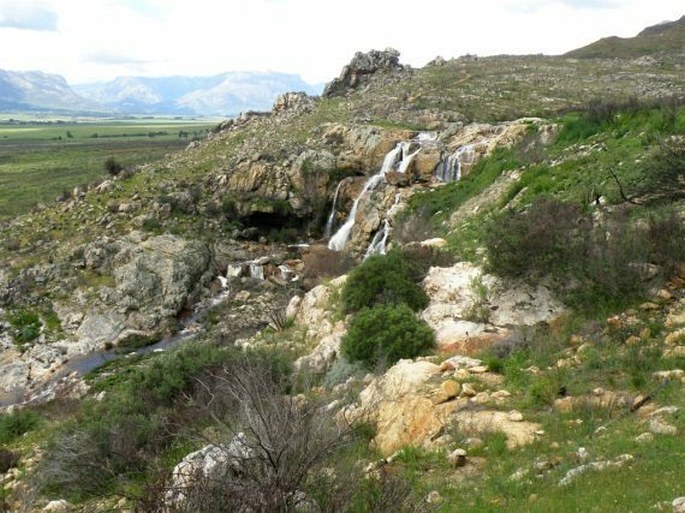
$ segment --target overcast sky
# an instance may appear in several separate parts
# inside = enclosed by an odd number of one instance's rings
[[[685,14],[684,0],[465,0],[343,0],[329,3],[324,0],[0,0],[0,70],[39,70],[64,75],[70,83],[109,80],[121,75],[167,76],[172,75],[207,75],[229,71],[279,71],[297,73],[310,82],[325,82],[336,76],[356,51],[392,47],[401,51],[401,63],[421,66],[438,55],[448,58],[470,53],[478,55],[536,53],[559,54],[609,35],[631,37],[648,25],[679,18]]]

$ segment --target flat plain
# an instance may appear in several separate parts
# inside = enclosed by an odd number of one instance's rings
[[[197,120],[162,118],[149,118],[65,121],[10,118],[0,115],[0,222],[28,212],[37,205],[53,202],[59,196],[64,196],[78,186],[84,186],[103,179],[106,175],[104,164],[107,159],[113,158],[125,169],[158,159],[169,153],[181,150],[194,139],[204,138],[216,122],[208,119]]]

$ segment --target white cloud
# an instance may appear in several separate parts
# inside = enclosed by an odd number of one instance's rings
[[[31,0],[3,0],[0,4],[0,27],[39,31],[57,31],[58,14],[51,7],[44,2]]]
[[[685,15],[681,0],[651,0],[649,9],[645,9],[644,0],[482,0],[476,2],[456,2],[452,0],[424,0],[420,3],[397,0],[350,0],[332,5],[312,0],[91,0],[87,3],[75,0],[10,1],[0,0],[0,6],[34,5],[59,16],[58,32],[12,31],[0,29],[0,46],[14,51],[3,53],[2,66],[8,69],[38,69],[63,74],[72,82],[107,79],[120,75],[146,75],[211,74],[234,70],[270,70],[300,73],[309,81],[326,81],[332,79],[357,51],[391,46],[401,51],[401,61],[418,67],[438,55],[448,58],[470,53],[482,55],[501,53],[562,53],[608,35],[632,36],[646,26]]]

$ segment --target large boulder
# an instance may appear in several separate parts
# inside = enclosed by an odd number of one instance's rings
[[[400,360],[382,376],[376,378],[360,393],[358,402],[343,413],[349,421],[367,420],[375,423],[377,427],[376,435],[373,440],[374,446],[386,456],[407,445],[420,445],[427,442],[446,425],[458,406],[456,401],[443,402],[437,405],[431,398],[432,387],[427,384],[434,377],[441,373],[441,366],[425,361]]]
[[[253,456],[253,452],[244,433],[239,433],[227,443],[218,445],[210,444],[199,450],[189,454],[173,469],[170,484],[165,495],[165,504],[174,511],[184,510],[187,506],[188,500],[213,482],[219,482],[233,471],[239,472],[243,462]]]
[[[442,350],[458,351],[462,353],[473,353],[507,334],[512,326],[531,326],[541,322],[550,322],[564,312],[564,306],[550,292],[546,287],[540,285],[534,288],[524,283],[507,282],[485,273],[477,266],[468,262],[460,262],[450,267],[432,267],[423,282],[424,289],[431,300],[421,316],[436,333],[438,347]]]
[[[120,312],[125,314],[134,311],[138,311],[157,322],[164,318],[174,316],[197,300],[200,292],[212,277],[210,266],[212,256],[208,246],[198,241],[189,241],[173,235],[161,235],[142,242],[134,248],[128,262],[117,267],[114,271],[116,286],[116,304]]]
[[[399,53],[396,49],[388,48],[382,51],[373,50],[367,53],[357,52],[349,64],[344,67],[340,76],[326,85],[323,94],[326,97],[337,96],[345,94],[348,90],[356,88],[361,84],[365,82],[369,75],[371,75],[381,70],[394,70],[404,68],[399,63]]]
[[[317,374],[325,372],[333,363],[339,354],[342,338],[345,333],[345,326],[343,321],[334,321],[332,317],[331,303],[334,290],[342,286],[348,276],[343,276],[331,281],[328,285],[318,285],[301,297],[296,295],[290,302],[286,311],[286,316],[294,321],[296,325],[306,329],[306,336],[308,341],[317,342],[312,351],[296,360],[295,365],[296,370],[305,370]]]

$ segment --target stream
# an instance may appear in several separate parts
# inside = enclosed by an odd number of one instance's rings
[[[211,308],[226,300],[230,294],[227,284],[222,280],[222,291],[207,304],[198,306],[191,315],[182,320],[182,328],[177,332],[161,339],[153,344],[123,352],[115,347],[108,350],[100,350],[85,354],[76,356],[66,361],[50,381],[43,384],[36,390],[20,390],[0,391],[0,410],[17,404],[32,403],[39,403],[48,398],[54,390],[54,385],[65,378],[74,375],[79,378],[111,361],[126,358],[160,352],[176,347],[186,340],[193,337],[203,330],[201,322]]]

